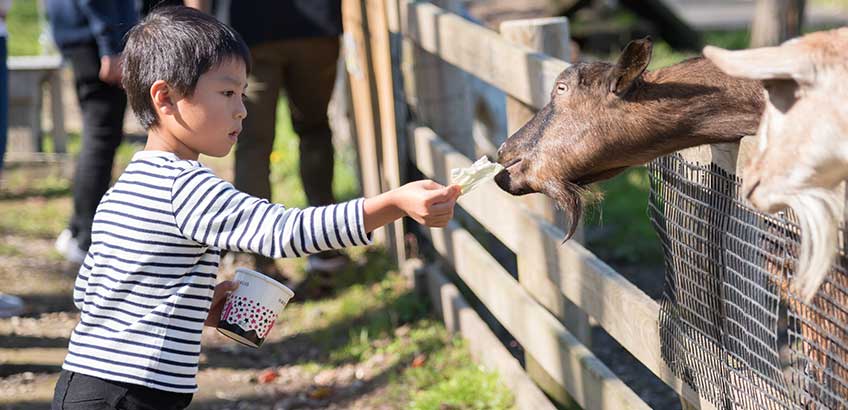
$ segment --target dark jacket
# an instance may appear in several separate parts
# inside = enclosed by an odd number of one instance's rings
[[[315,37],[332,37],[339,36],[342,31],[341,8],[341,0],[230,0],[229,23],[243,38],[249,46],[271,41]]]
[[[46,0],[46,9],[54,40],[59,48],[66,48],[80,45],[96,43],[100,56],[119,54],[123,49],[125,35],[138,20],[138,13],[135,0]]]

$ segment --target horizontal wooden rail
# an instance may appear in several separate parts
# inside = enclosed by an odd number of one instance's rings
[[[496,32],[481,26],[429,3],[410,0],[388,0],[396,3],[390,7],[390,29],[397,31],[413,41],[423,49],[497,87],[506,93],[532,107],[539,109],[549,101],[551,90],[556,78],[569,64],[563,61],[512,43],[504,39]],[[394,20],[392,14],[395,10],[398,14],[398,18]]]
[[[428,230],[429,235],[436,249],[451,263],[462,280],[486,306],[497,319],[538,362],[555,381],[566,389],[580,406],[586,409],[651,409],[602,362],[574,337],[557,318],[538,303],[527,292],[470,234],[452,221],[446,228]]]
[[[527,266],[545,274],[550,282],[552,290],[560,292],[594,319],[619,343],[658,377],[680,394],[690,403],[702,409],[716,409],[674,375],[661,358],[661,343],[659,331],[659,305],[634,285],[590,252],[574,241],[562,243],[564,232],[527,211],[520,202],[491,183],[486,183],[460,198],[458,204],[521,258]],[[472,161],[457,152],[428,128],[411,124],[408,133],[410,140],[410,158],[427,177],[447,184],[450,169],[470,166]],[[528,233],[543,236],[544,248],[526,248],[523,243],[539,243],[527,239]],[[464,237],[458,244],[454,239],[454,245],[481,246],[471,237]],[[458,271],[473,250],[463,249],[463,258],[455,261]],[[490,279],[487,269],[476,269],[476,275]],[[537,316],[526,316],[523,321],[532,322],[538,320]],[[508,303],[518,310],[515,299]],[[504,269],[495,263],[490,269]],[[463,275],[463,280],[475,280],[470,273],[468,279]],[[494,286],[492,282],[487,281],[487,286]],[[541,360],[548,356],[536,356]]]
[[[426,275],[428,291],[436,309],[441,315],[448,330],[461,333],[472,355],[476,361],[483,364],[486,368],[497,372],[502,383],[513,392],[516,407],[521,410],[555,410],[554,406],[524,371],[519,363],[501,343],[493,332],[469,305],[456,286],[451,283],[433,264],[422,268]]]

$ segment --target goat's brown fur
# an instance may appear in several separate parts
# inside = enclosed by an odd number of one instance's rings
[[[541,191],[553,198],[572,215],[574,227],[582,206],[579,188],[589,183],[612,177],[628,167],[643,164],[657,157],[688,147],[710,143],[734,141],[755,133],[764,104],[764,96],[758,82],[729,77],[704,58],[694,58],[660,70],[644,72],[650,60],[652,46],[649,38],[629,43],[616,65],[604,62],[580,63],[570,66],[559,75],[551,95],[551,101],[503,144],[499,151],[499,162],[508,168],[495,178],[501,188],[515,195]]]

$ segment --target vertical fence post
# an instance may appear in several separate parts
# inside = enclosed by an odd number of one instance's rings
[[[557,265],[551,259],[556,253],[556,249],[546,249],[544,235],[540,232],[528,231],[521,241],[526,244],[518,254],[519,282],[543,305],[565,323],[567,328],[586,346],[591,345],[591,329],[588,316],[575,305],[566,299],[559,290],[559,286],[551,281],[546,271],[530,268],[529,259],[546,260],[549,268],[554,270]],[[569,31],[568,21],[565,17],[507,21],[501,24],[500,29],[501,35],[510,42],[527,47],[559,59],[568,60],[570,56]],[[532,356],[525,355],[527,371],[531,376],[549,395],[562,404],[571,405],[573,401],[564,388],[555,382]],[[547,221],[556,225],[563,226],[565,218],[562,213],[557,210],[550,199],[540,194],[535,194],[522,199],[529,209]],[[507,97],[507,125],[509,134],[513,133],[526,123],[535,113],[535,109],[512,97]]]
[[[363,10],[364,4],[358,0],[342,0],[345,60],[350,82],[357,141],[357,147],[360,170],[360,178],[363,194],[370,197],[379,194],[381,190],[379,162],[379,112],[375,103],[375,94],[373,78],[373,69],[371,65],[369,45],[366,37],[367,17]],[[386,232],[379,228],[374,234],[375,242],[386,243]]]
[[[379,124],[382,150],[381,185],[383,191],[400,187],[401,181],[401,169],[400,164],[398,125],[396,121],[395,102],[395,82],[393,76],[393,69],[386,0],[366,0],[366,12],[372,64],[379,112]],[[405,258],[403,219],[399,219],[386,227],[387,245],[396,262],[400,267]]]

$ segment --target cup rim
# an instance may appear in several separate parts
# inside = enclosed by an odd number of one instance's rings
[[[235,273],[242,272],[256,277],[263,280],[280,289],[286,294],[287,294],[290,300],[294,296],[294,292],[289,288],[283,284],[259,272],[247,268],[241,267],[237,267]]]

